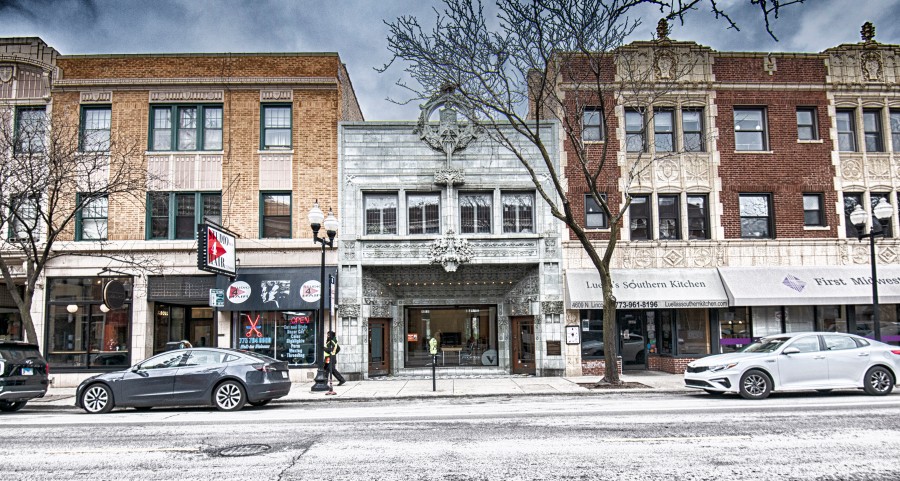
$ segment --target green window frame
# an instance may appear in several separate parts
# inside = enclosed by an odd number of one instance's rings
[[[223,109],[221,104],[177,104],[173,105],[152,105],[150,109],[149,136],[149,151],[221,151],[223,147]]]
[[[291,192],[260,192],[259,227],[259,236],[261,239],[268,238],[292,238],[292,196]]]
[[[90,106],[82,106],[80,114],[79,151],[86,152],[107,152],[110,150],[111,128],[111,105],[92,105]]]
[[[40,237],[39,224],[39,205],[40,199],[35,196],[22,194],[14,196],[10,199],[10,207],[7,238],[9,241],[16,242],[26,241],[32,238],[36,240]]]
[[[146,226],[146,240],[184,240],[195,239],[197,234],[197,225],[208,219],[221,225],[221,192],[169,192],[155,191],[147,193]]]
[[[83,241],[108,240],[108,195],[96,193],[95,194],[77,193],[77,204],[81,206],[76,212],[75,241]],[[84,198],[89,196],[89,200]]]
[[[260,150],[289,149],[292,147],[292,127],[293,120],[291,104],[275,103],[261,104],[260,113],[261,117],[260,122]]]

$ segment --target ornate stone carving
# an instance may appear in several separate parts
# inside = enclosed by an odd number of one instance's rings
[[[293,91],[288,89],[282,90],[260,90],[260,101],[293,101]]]
[[[80,94],[80,103],[111,103],[112,92],[110,91],[81,91]]]
[[[433,244],[424,240],[420,242],[391,242],[363,243],[363,251],[362,256],[365,258],[376,258],[380,259],[391,258],[414,259],[423,259],[428,257]]]
[[[677,75],[676,71],[678,63],[677,56],[671,50],[665,49],[667,50],[661,50],[656,53],[655,63],[654,65],[657,78],[663,80],[671,80],[676,79]]]
[[[662,258],[666,265],[666,267],[684,267],[685,258],[684,253],[679,249],[670,249],[664,254]]]
[[[680,171],[677,159],[673,158],[665,158],[657,160],[657,176],[658,180],[666,182],[674,182],[678,181]]]
[[[346,260],[356,260],[356,241],[342,241],[343,247],[342,251],[343,253],[343,258]]]
[[[468,105],[462,95],[456,93],[456,85],[446,85],[441,91],[422,106],[418,124],[415,130],[422,140],[434,150],[445,153],[448,159],[456,152],[464,149],[482,133],[483,129],[473,121],[475,117],[473,109]],[[434,112],[439,110],[439,121],[437,126],[428,121]],[[461,124],[457,117],[461,111],[469,121]]]
[[[532,314],[531,309],[531,302],[526,299],[514,299],[509,301],[509,316],[526,316]]]
[[[691,184],[695,184],[708,185],[710,177],[709,166],[708,162],[704,159],[700,158],[690,158],[685,163],[685,181]]]
[[[654,266],[655,257],[652,248],[633,247],[625,249],[625,255],[623,261],[624,267],[631,268],[645,268]]]
[[[444,268],[446,272],[455,272],[460,264],[468,262],[473,255],[473,251],[466,239],[460,239],[456,237],[455,233],[451,228],[444,237],[435,240],[430,253],[431,263],[436,264],[441,264]]]
[[[883,64],[880,52],[871,50],[861,53],[860,64],[862,71],[863,77],[866,81],[875,82],[882,80],[883,70]]]
[[[349,317],[360,317],[360,313],[361,313],[359,304],[340,304],[338,307],[338,316],[342,318]]]
[[[370,304],[370,318],[388,318],[392,317],[391,303],[384,301],[386,302],[381,302]]]
[[[513,258],[527,256],[537,256],[538,252],[538,240],[527,240],[525,241],[473,241],[471,244],[477,251],[479,257],[508,257]]]
[[[0,82],[7,83],[11,81],[14,76],[15,69],[15,65],[0,65]]]
[[[440,185],[459,185],[465,183],[465,173],[462,169],[448,168],[444,168],[436,171],[434,174],[434,183]]]
[[[873,43],[875,35],[875,28],[872,22],[866,21],[862,26],[860,31],[862,40],[867,44]]]
[[[775,71],[777,71],[777,66],[776,59],[769,54],[767,54],[763,59],[763,70],[769,74],[770,76],[774,74]]]
[[[221,90],[210,91],[206,90],[193,91],[195,90],[174,90],[170,91],[150,91],[149,102],[195,101],[213,101],[222,102],[225,93]]]
[[[890,177],[890,166],[889,159],[886,157],[877,156],[879,157],[869,157],[867,167],[868,173],[868,177],[872,180],[887,181]]]
[[[356,175],[352,174],[347,174],[345,177],[345,182],[347,186],[353,185],[356,178]]]
[[[545,244],[544,246],[545,248],[545,257],[555,257],[557,254],[557,244],[558,242],[556,237],[548,236],[544,240]]]
[[[554,315],[561,315],[564,311],[564,306],[562,301],[543,301],[541,304],[541,310],[543,314]]]
[[[863,169],[862,158],[858,157],[841,159],[841,174],[845,180],[850,180],[861,181],[863,178]]]

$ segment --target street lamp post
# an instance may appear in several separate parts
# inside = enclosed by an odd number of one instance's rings
[[[864,233],[866,222],[869,216],[858,203],[854,210],[850,215],[850,221],[856,227],[859,241],[867,237],[870,242],[870,249],[872,278],[873,316],[872,320],[873,324],[873,335],[876,340],[881,340],[880,323],[880,312],[878,296],[877,275],[876,262],[877,256],[876,251],[875,238],[880,236],[883,237],[885,229],[889,220],[893,213],[893,208],[883,197],[872,210],[872,215],[879,223],[881,227],[880,231],[876,232],[872,224],[868,233]]]
[[[311,391],[330,391],[323,363],[323,355],[324,343],[321,332],[324,328],[325,294],[325,252],[326,246],[332,249],[338,226],[338,221],[330,209],[327,218],[320,208],[316,200],[308,215],[309,220],[313,233],[313,241],[322,245],[320,280],[320,300],[317,335],[317,363],[318,367],[314,385],[312,386]],[[317,236],[324,222],[327,238]]]

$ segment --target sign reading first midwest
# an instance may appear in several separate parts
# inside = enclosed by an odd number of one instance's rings
[[[218,227],[208,224],[198,224],[198,268],[207,271],[232,277],[236,276],[236,259],[235,236]]]

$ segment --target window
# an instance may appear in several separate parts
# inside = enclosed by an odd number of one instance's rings
[[[884,146],[881,121],[881,110],[863,110],[863,121],[865,145],[866,152],[884,152]]]
[[[803,194],[804,222],[804,226],[824,226],[823,198],[823,194]]]
[[[805,336],[797,339],[792,342],[789,347],[793,347],[798,349],[800,353],[817,352],[821,349],[820,348],[818,336]]]
[[[630,219],[630,240],[651,240],[650,223],[650,211],[649,196],[633,196],[629,209]]]
[[[659,240],[675,240],[680,239],[679,204],[679,199],[677,195],[660,195],[658,198]]]
[[[627,110],[625,114],[626,146],[626,151],[631,152],[642,152],[646,150],[646,145],[644,135],[644,120],[643,116],[640,112],[633,110]]]
[[[817,117],[815,108],[807,108],[797,108],[796,115],[797,120],[798,140],[818,140]]]
[[[94,194],[92,198],[84,200],[84,204],[77,213],[76,220],[76,240],[104,240],[108,239],[108,234],[107,230],[108,222],[108,197],[105,195],[98,195]],[[90,194],[79,194],[80,198]]]
[[[15,132],[16,152],[26,154],[43,152],[45,148],[46,124],[46,111],[44,107],[19,107],[16,111],[16,128]]]
[[[148,192],[148,239],[194,239],[196,235],[196,225],[208,219],[221,225],[221,193],[166,192]]]
[[[740,194],[739,199],[740,207],[741,237],[749,239],[767,239],[774,238],[774,234],[772,230],[771,199],[769,194]]]
[[[582,141],[604,141],[604,132],[602,111],[596,108],[585,108],[583,115],[583,120]]]
[[[601,208],[598,202],[594,200],[591,194],[585,194],[584,206],[585,212],[585,227],[588,229],[599,229],[608,228],[608,222],[607,217]],[[606,194],[600,194],[600,197],[605,200],[606,198]]]
[[[261,205],[260,238],[291,238],[291,209],[292,201],[290,193],[260,193]]]
[[[81,117],[80,146],[82,151],[89,152],[108,152],[110,148],[111,106],[82,106]]]
[[[823,338],[825,343],[826,349],[830,351],[835,350],[846,350],[859,348],[852,338],[844,336],[834,335],[825,335]]]
[[[534,194],[529,192],[510,192],[501,194],[501,200],[503,208],[503,233],[534,233]]]
[[[151,150],[158,151],[172,151],[222,150],[222,136],[223,122],[221,106],[190,105],[178,105],[176,106],[154,106],[151,110]]]
[[[761,108],[735,108],[734,113],[735,143],[735,149],[738,151],[766,151],[767,147],[765,114],[765,109]]]
[[[845,152],[853,152],[857,151],[856,140],[855,127],[854,110],[845,110],[836,110],[836,120],[838,135],[838,142],[839,150]]]
[[[491,193],[461,193],[459,196],[460,210],[460,232],[464,234],[479,233],[491,233],[492,217],[492,202],[493,198]]]
[[[896,152],[900,152],[900,111],[890,111],[890,121],[892,137],[893,151]]]
[[[38,233],[38,202],[37,198],[30,196],[19,196],[11,200],[11,205],[9,239],[16,241],[22,241],[32,239],[37,241]]]
[[[691,240],[702,240],[710,238],[708,223],[707,195],[688,195],[687,198],[688,238]]]
[[[654,113],[654,144],[656,152],[670,152],[674,151],[674,112],[670,110],[656,110]]]
[[[291,146],[291,132],[292,126],[291,105],[270,105],[264,104],[261,109],[262,115],[261,125],[262,129],[261,137],[262,141],[261,149],[265,150],[270,149],[289,149]]]
[[[186,351],[173,351],[175,352],[164,353],[143,362],[140,366],[141,370],[150,370],[172,368],[179,367],[184,359],[187,353]]]
[[[423,193],[421,194],[409,194],[407,198],[408,224],[409,234],[435,234],[440,232],[440,194],[436,193]]]
[[[862,193],[852,193],[846,192],[843,194],[844,202],[844,211],[845,215],[844,219],[846,227],[846,234],[848,238],[857,238],[859,233],[855,225],[853,225],[849,217],[858,205],[863,206],[862,199]]]
[[[703,136],[703,129],[702,110],[682,110],[682,117],[683,143],[683,150],[690,152],[701,152],[705,150]]]
[[[366,224],[365,234],[397,234],[397,214],[398,202],[396,194],[367,194],[364,197]]]
[[[876,232],[881,231],[885,237],[893,237],[892,222],[892,218],[885,219],[884,224],[872,215],[872,224]],[[888,205],[892,205],[890,193],[882,193],[872,192],[870,195],[870,206],[869,213],[874,213],[874,208],[882,199],[886,201]]]

